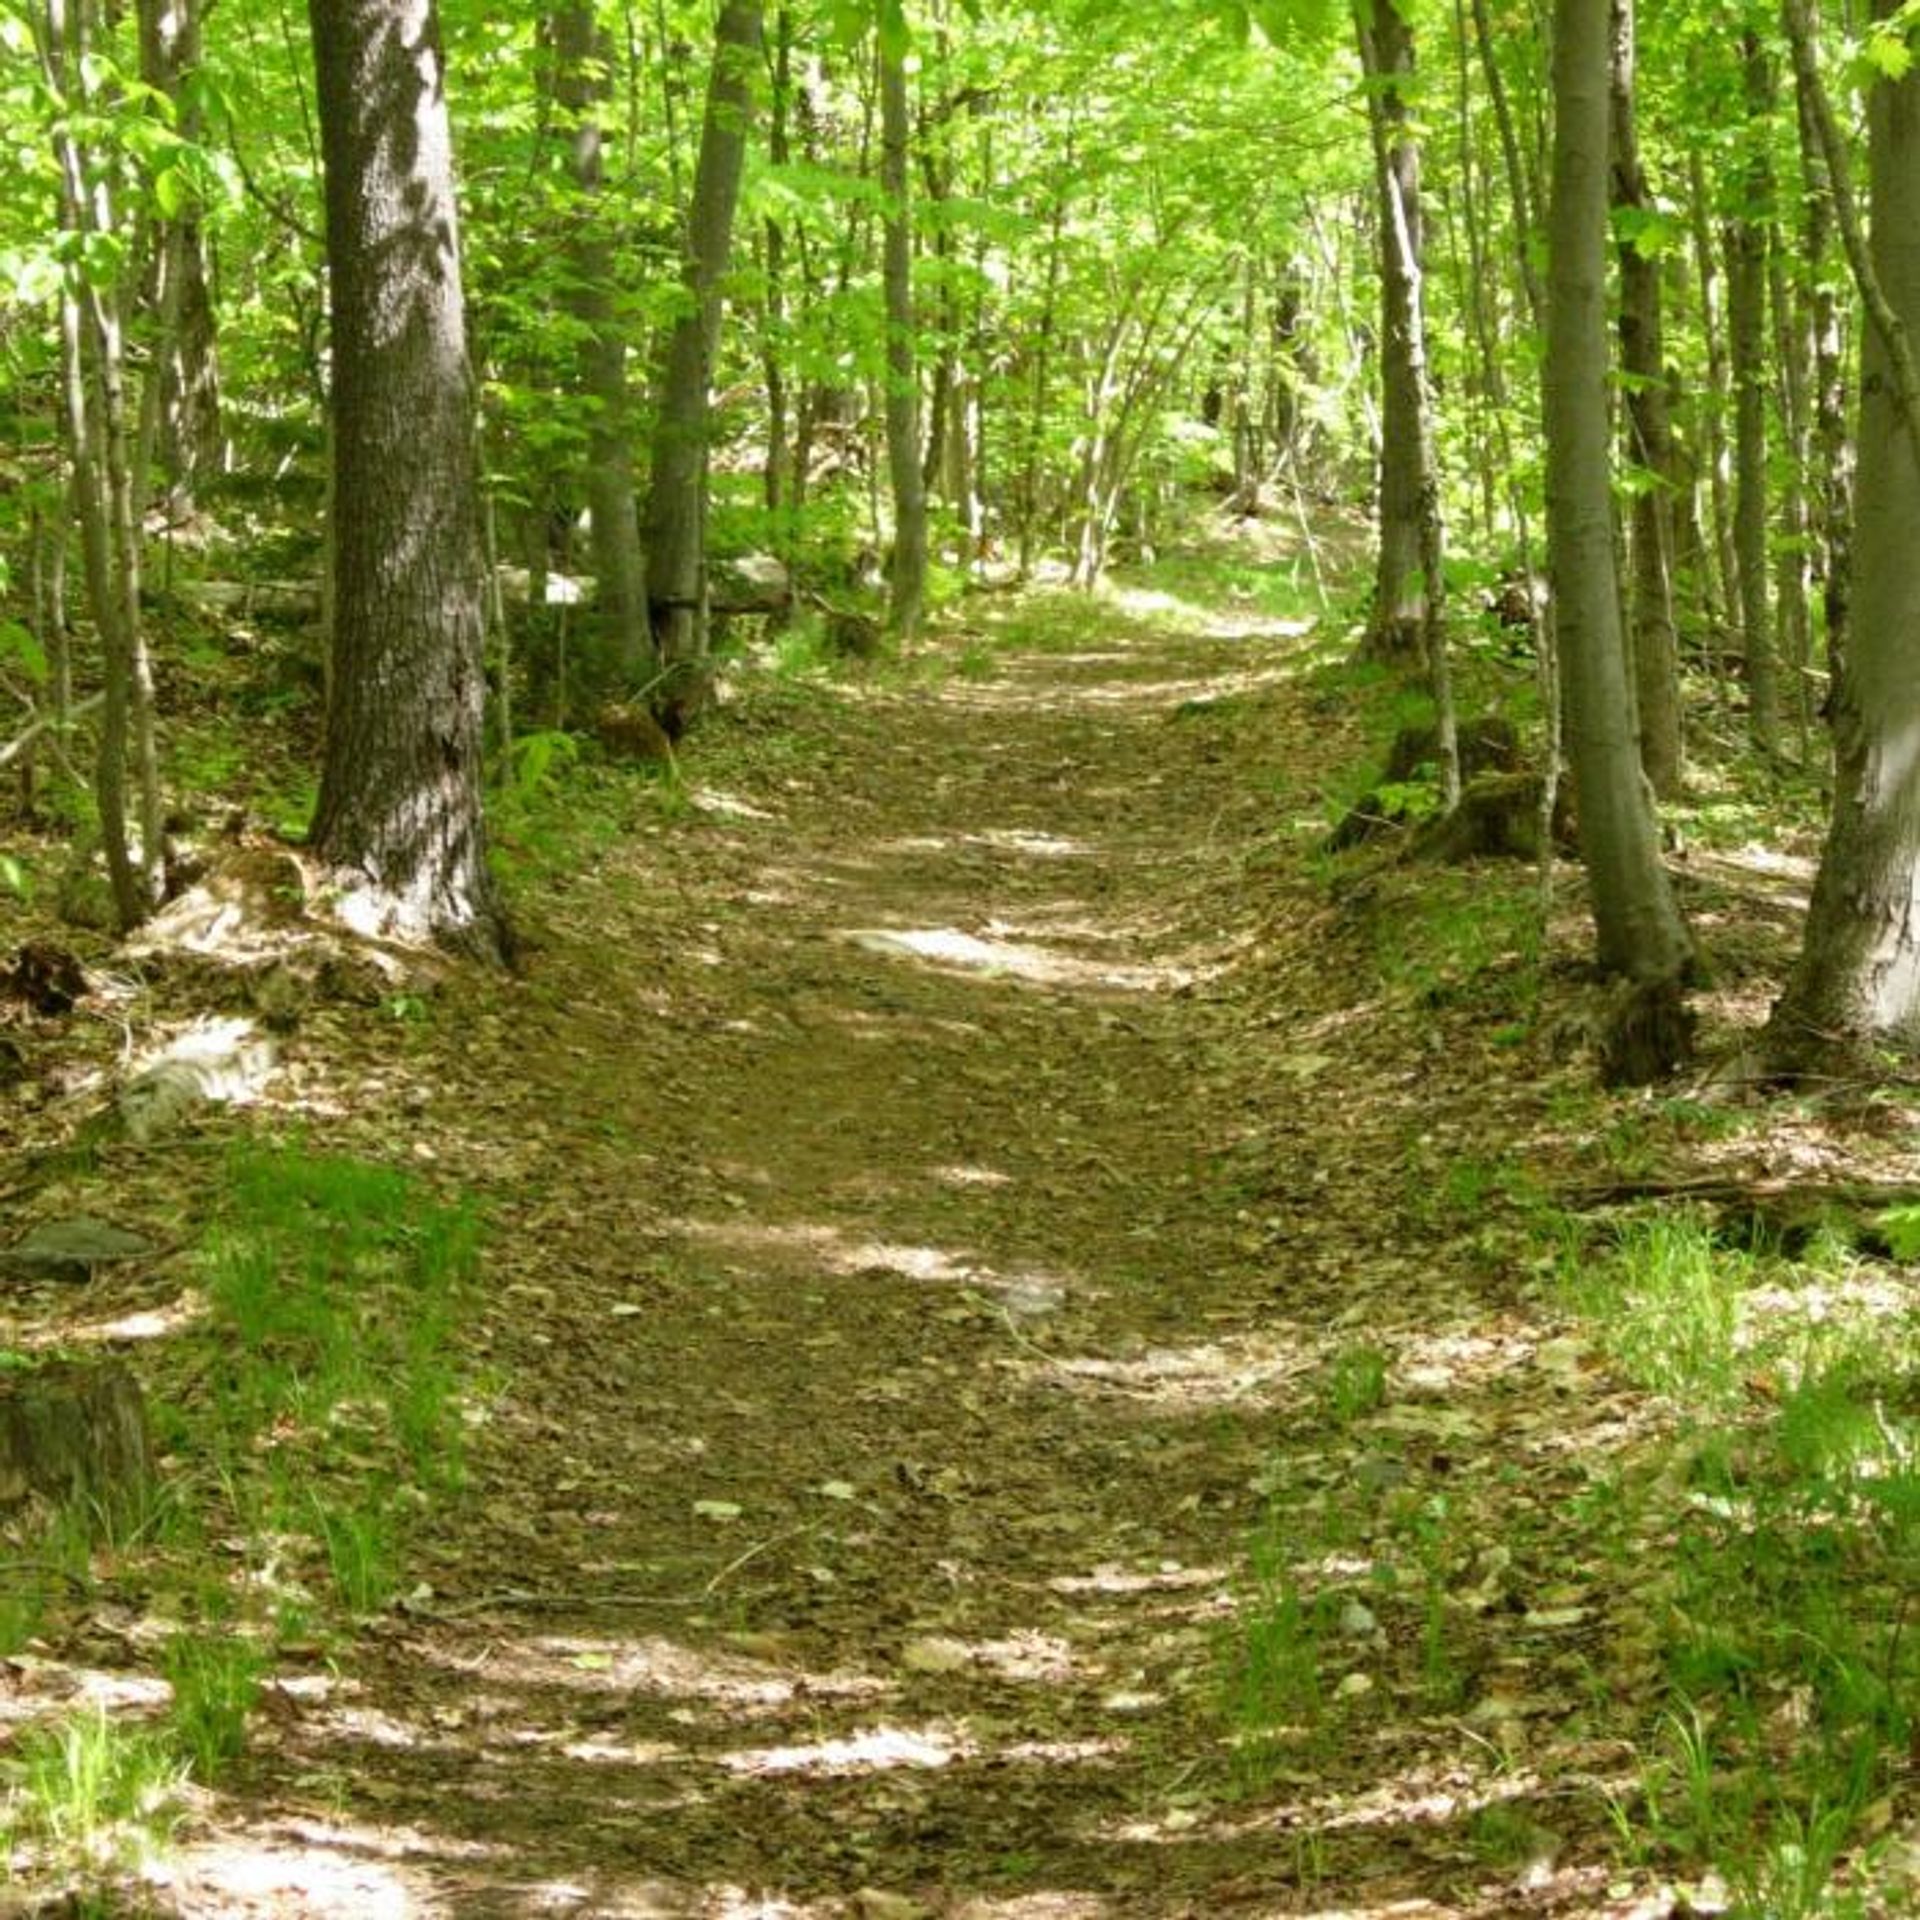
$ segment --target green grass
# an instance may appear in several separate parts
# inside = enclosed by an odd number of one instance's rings
[[[1732,1893],[1732,1913],[1793,1919],[1868,1912],[1874,1810],[1900,1775],[1920,1725],[1920,1651],[1911,1620],[1920,1586],[1920,1409],[1913,1394],[1920,1321],[1830,1222],[1790,1258],[1764,1237],[1728,1247],[1705,1216],[1666,1212],[1633,1221],[1562,1256],[1559,1295],[1589,1326],[1616,1368],[1669,1403],[1670,1424],[1643,1464],[1641,1525],[1658,1514],[1669,1541],[1650,1594],[1673,1705],[1650,1732],[1637,1790],[1610,1806],[1623,1856],[1632,1863],[1716,1870]]]
[[[172,1409],[173,1445],[208,1464],[219,1500],[284,1599],[298,1597],[302,1546],[345,1612],[359,1617],[384,1607],[401,1583],[409,1516],[463,1484],[463,1374],[456,1346],[460,1315],[479,1264],[480,1222],[470,1202],[441,1199],[412,1174],[381,1164],[287,1148],[236,1149],[227,1166],[227,1206],[199,1254],[218,1358],[209,1376],[209,1406]]]
[[[1329,1601],[1307,1595],[1292,1569],[1285,1526],[1275,1514],[1250,1543],[1247,1578],[1234,1625],[1222,1647],[1222,1705],[1237,1774],[1245,1784],[1257,1784],[1293,1740],[1310,1739],[1318,1731],[1326,1705],[1321,1652],[1330,1627]]]
[[[177,1634],[167,1643],[161,1665],[174,1693],[168,1722],[178,1746],[190,1761],[194,1778],[206,1784],[215,1781],[245,1749],[247,1719],[258,1699],[268,1659],[266,1649],[255,1639],[235,1630],[206,1634]]]
[[[1696,1405],[1724,1403],[1737,1385],[1740,1302],[1749,1280],[1749,1262],[1718,1247],[1703,1220],[1680,1214],[1663,1214],[1625,1226],[1613,1246],[1597,1255],[1580,1245],[1564,1254],[1560,1282],[1564,1301],[1581,1317],[1597,1325],[1609,1357],[1635,1384]]]
[[[178,1819],[178,1797],[186,1781],[186,1766],[161,1733],[120,1724],[98,1706],[82,1709],[54,1724],[29,1728],[20,1737],[7,1773],[7,1792],[0,1804],[0,1837],[12,1852],[29,1846],[50,1865],[69,1871],[102,1870],[147,1860],[164,1845]]]

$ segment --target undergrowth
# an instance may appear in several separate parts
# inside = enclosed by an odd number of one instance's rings
[[[196,1388],[153,1408],[154,1438],[165,1468],[162,1492],[131,1520],[72,1503],[51,1513],[31,1549],[0,1576],[0,1654],[27,1646],[63,1605],[94,1605],[122,1586],[137,1586],[153,1616],[174,1622],[158,1657],[171,1699],[166,1712],[139,1724],[91,1707],[25,1732],[0,1767],[0,1839],[12,1855],[80,1886],[138,1867],[168,1836],[185,1782],[215,1783],[244,1756],[248,1723],[281,1641],[386,1606],[404,1585],[409,1534],[419,1517],[463,1485],[463,1378],[455,1343],[459,1316],[478,1267],[481,1221],[470,1201],[442,1199],[409,1172],[294,1145],[234,1147],[224,1169],[224,1203],[195,1260],[207,1308]],[[211,1571],[213,1537],[226,1543],[228,1574]]]

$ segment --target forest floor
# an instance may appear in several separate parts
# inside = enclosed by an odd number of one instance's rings
[[[414,1523],[402,1595],[347,1631],[278,1649],[241,1757],[192,1806],[140,1898],[177,1915],[733,1916],[1108,1920],[1235,1914],[1652,1915],[1714,1910],[1714,1885],[1680,1848],[1625,1853],[1617,1810],[1641,1805],[1673,1706],[1672,1616],[1713,1600],[1678,1590],[1671,1408],[1609,1366],[1599,1336],[1562,1311],[1541,1216],[1644,1176],[1912,1178],[1910,1114],[1883,1106],[1844,1143],[1805,1110],[1720,1127],[1687,1100],[1599,1096],[1579,1040],[1577,873],[1561,876],[1553,950],[1529,933],[1537,880],[1523,868],[1424,871],[1369,854],[1334,885],[1318,852],[1330,789],[1379,746],[1380,700],[1329,669],[1329,639],[1250,597],[1194,589],[991,605],[908,672],[833,684],[754,682],[693,745],[682,799],[520,891],[530,951],[514,979],[457,974],[378,1013],[310,1016],[291,1037],[279,1091],[219,1126],[301,1125],[330,1150],[401,1162],[484,1206],[482,1274],[459,1339],[470,1404],[464,1482]],[[34,1195],[29,1212],[104,1211],[154,1230],[217,1207],[216,1170],[188,1148],[118,1146]],[[143,1656],[122,1606],[60,1614],[0,1674],[9,1719]],[[1700,856],[1692,903],[1729,900],[1784,953],[1792,886]],[[182,1294],[190,1249],[64,1313],[103,1326]],[[1912,1847],[1920,1806],[1910,1768],[1873,1815],[1873,1834]],[[1738,1026],[1765,993],[1725,970],[1714,1017]]]

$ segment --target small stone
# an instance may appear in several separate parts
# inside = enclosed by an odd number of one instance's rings
[[[1378,1631],[1378,1620],[1370,1609],[1357,1600],[1350,1600],[1342,1607],[1339,1622],[1342,1633],[1355,1637],[1370,1637]]]
[[[99,1265],[153,1257],[162,1249],[145,1237],[91,1217],[76,1216],[68,1220],[42,1223],[0,1255],[0,1266],[32,1280],[70,1284],[87,1284]]]

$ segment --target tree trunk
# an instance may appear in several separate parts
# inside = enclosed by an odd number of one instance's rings
[[[1651,198],[1639,156],[1635,126],[1635,0],[1612,0],[1612,170],[1614,206],[1628,217],[1619,226],[1619,331],[1629,453],[1642,478],[1632,494],[1630,539],[1631,573],[1631,655],[1640,759],[1655,795],[1671,799],[1680,791],[1682,766],[1681,715],[1673,602],[1672,443],[1668,414],[1659,261],[1651,247],[1643,249],[1632,219],[1651,214]]]
[[[1863,339],[1858,423],[1854,627],[1836,698],[1836,791],[1830,828],[1809,912],[1804,947],[1768,1028],[1766,1048],[1785,1072],[1871,1067],[1876,1050],[1920,1048],[1920,763],[1911,748],[1920,727],[1920,681],[1912,672],[1912,635],[1920,629],[1920,570],[1912,565],[1913,529],[1920,524],[1920,460],[1902,404],[1903,379],[1885,328],[1875,324]],[[1898,341],[1920,326],[1920,70],[1896,82],[1876,77],[1869,92],[1870,268]],[[1876,0],[1876,17],[1893,12],[1892,0]]]
[[[160,802],[154,730],[151,665],[141,625],[137,446],[129,431],[120,294],[70,264],[61,295],[61,352],[68,446],[88,597],[104,656],[103,724],[95,773],[95,793],[118,926],[125,933],[144,919],[153,905],[160,854]],[[105,255],[120,238],[109,193],[112,172],[80,144],[73,116],[63,119],[55,140],[61,226],[82,245],[96,240]],[[35,23],[43,79],[54,98],[72,98],[93,55],[91,14],[85,0],[50,0]],[[142,839],[137,860],[129,836],[127,783],[130,764],[136,779]]]
[[[346,917],[367,929],[432,940],[489,959],[504,958],[508,938],[487,871],[481,789],[484,612],[477,467],[443,63],[433,0],[309,0],[325,171],[332,350],[332,670],[321,786],[311,838],[317,854],[348,878]]]
[[[761,344],[768,413],[763,483],[763,499],[775,528],[774,546],[785,557],[793,543],[780,531],[783,510],[795,504],[789,484],[788,391],[785,362],[787,233],[780,220],[769,213],[763,226],[766,291]],[[768,156],[773,168],[786,168],[791,158],[789,130],[792,88],[792,22],[790,8],[782,4],[776,9]]]
[[[1422,253],[1419,146],[1403,89],[1414,74],[1412,31],[1396,0],[1374,0],[1355,14],[1375,153],[1381,282],[1381,443],[1377,499],[1378,547],[1373,605],[1361,652],[1368,659],[1404,664],[1421,660],[1427,608],[1422,555],[1422,504],[1437,482],[1431,466],[1431,435],[1425,423],[1424,344],[1419,282]]]
[[[1765,147],[1772,102],[1772,77],[1757,35],[1749,30],[1742,37],[1742,74],[1751,154],[1744,170],[1744,203],[1727,234],[1729,358],[1735,398],[1735,540],[1741,607],[1741,623],[1752,738],[1764,754],[1774,754],[1779,745],[1779,693],[1774,645],[1768,555],[1767,389],[1769,378],[1766,348],[1767,261],[1773,178]]]
[[[190,208],[155,225],[145,305],[153,336],[149,350],[152,367],[143,404],[140,469],[144,489],[151,491],[153,473],[165,475],[164,503],[170,521],[190,516],[200,484],[218,471],[221,457],[219,387],[205,238],[197,209]],[[197,144],[204,136],[203,116],[194,92],[184,83],[201,66],[200,0],[138,0],[141,78],[174,104],[176,131],[183,140]]]
[[[1823,269],[1836,223],[1837,199],[1829,157],[1821,135],[1818,72],[1813,53],[1815,26],[1810,7],[1797,13],[1790,5],[1784,13],[1794,54],[1798,139],[1804,183],[1802,256],[1810,287],[1812,457],[1816,563],[1821,587],[1830,689],[1836,683],[1850,628],[1854,444],[1847,420],[1846,307]]]
[[[905,56],[905,26],[896,5],[884,8],[880,30],[879,77],[882,124],[882,185],[886,200],[883,270],[887,323],[886,426],[894,521],[887,624],[890,634],[906,645],[916,639],[922,621],[927,569],[928,528],[922,456],[912,275],[912,226],[909,153],[910,131]]]
[[[651,677],[654,662],[632,469],[633,411],[626,369],[627,343],[616,311],[614,250],[603,212],[603,117],[611,90],[611,48],[596,22],[592,0],[568,0],[552,17],[555,98],[566,117],[576,203],[566,245],[570,265],[568,304],[581,329],[579,383],[590,404],[585,490],[604,661],[599,676],[630,690]]]
[[[1656,828],[1640,773],[1620,623],[1610,485],[1605,255],[1608,223],[1609,0],[1556,0],[1553,69],[1557,113],[1553,150],[1548,329],[1544,382],[1548,454],[1548,535],[1566,731],[1602,970],[1656,990],[1675,990],[1690,960],[1690,945],[1660,860]]]
[[[1697,443],[1704,449],[1711,541],[1703,544],[1702,555],[1707,561],[1705,592],[1710,614],[1717,611],[1730,637],[1740,643],[1741,604],[1728,469],[1725,427],[1729,379],[1727,346],[1720,312],[1719,275],[1708,212],[1708,190],[1703,162],[1697,150],[1688,155],[1688,193],[1698,287],[1700,329],[1707,349],[1707,383],[1696,399]]]
[[[706,604],[706,529],[711,379],[721,320],[723,282],[730,263],[733,226],[754,99],[753,72],[762,45],[764,8],[760,0],[725,0],[719,13],[713,63],[685,233],[683,309],[669,336],[661,378],[647,518],[647,596],[662,680],[654,695],[655,711],[671,737],[682,732],[711,694]]]

